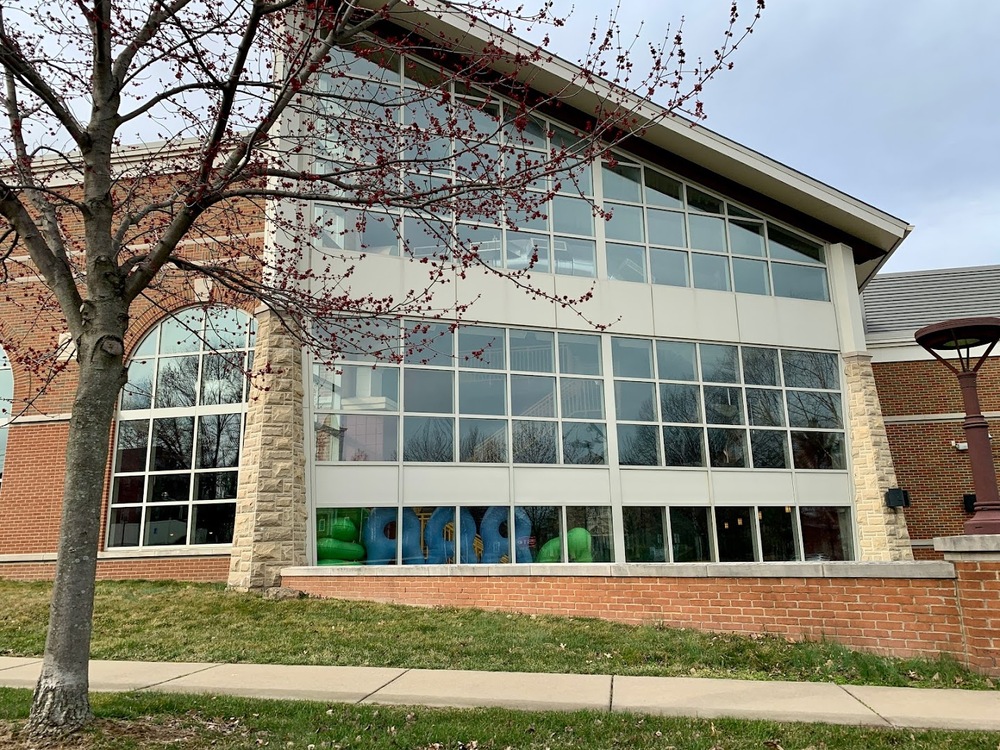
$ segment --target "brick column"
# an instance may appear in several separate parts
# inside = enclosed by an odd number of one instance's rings
[[[257,334],[255,352],[255,368],[268,367],[269,373],[251,389],[240,469],[235,527],[228,586],[238,590],[260,590],[279,585],[279,570],[285,566],[305,564],[307,516],[305,480],[305,451],[303,427],[302,345],[285,330],[274,313],[265,309],[257,313]]]
[[[934,549],[943,552],[945,560],[953,564],[956,571],[956,583],[960,620],[964,644],[964,663],[972,669],[995,676],[1000,675],[1000,535],[965,535],[934,539]]]
[[[859,543],[859,559],[863,561],[899,561],[912,560],[912,550],[903,511],[885,507],[884,494],[887,489],[896,486],[896,478],[871,363],[872,356],[866,352],[844,354],[848,428],[850,437],[851,459]]]

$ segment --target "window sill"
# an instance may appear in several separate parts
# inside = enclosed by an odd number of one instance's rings
[[[98,560],[107,559],[140,558],[222,556],[231,554],[232,544],[226,545],[206,545],[175,547],[123,547],[104,550],[98,553]]]

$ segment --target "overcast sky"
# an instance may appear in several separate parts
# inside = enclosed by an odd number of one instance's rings
[[[755,32],[734,57],[735,67],[712,82],[705,93],[705,126],[915,225],[915,229],[886,266],[885,272],[1000,263],[1000,57],[1000,2],[993,0],[770,0]],[[618,17],[624,29],[634,28],[643,20],[645,38],[662,38],[666,26],[686,14],[687,53],[709,56],[720,40],[728,18],[729,0],[624,0]],[[568,33],[553,34],[553,50],[575,61],[579,55],[566,40],[581,39],[597,14],[607,15],[607,1],[578,0]],[[753,1],[741,0],[749,14]]]

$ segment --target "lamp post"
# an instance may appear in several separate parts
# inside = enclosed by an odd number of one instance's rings
[[[949,320],[922,328],[915,333],[916,341],[957,375],[962,393],[966,415],[963,423],[971,465],[976,499],[973,517],[966,521],[964,527],[966,534],[1000,534],[1000,499],[987,422],[982,414],[977,389],[977,373],[1000,339],[1000,317],[975,317]],[[954,359],[945,359],[937,352],[955,352],[958,356]],[[981,355],[973,356],[972,349],[987,347]]]

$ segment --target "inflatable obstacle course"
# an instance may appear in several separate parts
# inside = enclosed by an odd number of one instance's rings
[[[365,547],[360,543],[360,531],[366,511],[359,509],[325,509],[317,512],[317,563],[322,566],[345,565],[360,565],[366,555]]]

